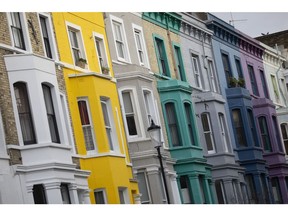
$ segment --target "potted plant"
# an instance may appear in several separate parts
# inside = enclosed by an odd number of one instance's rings
[[[87,63],[87,60],[82,58],[79,58],[77,62],[76,63],[77,66],[82,68],[86,68],[85,67]]]
[[[229,87],[233,87],[231,88],[236,87],[237,87],[238,81],[235,77],[230,77],[229,80]]]
[[[103,74],[109,75],[109,71],[110,71],[109,67],[103,66],[101,68]]]
[[[238,86],[241,87],[245,87],[245,82],[244,78],[241,78],[241,76],[238,80]]]

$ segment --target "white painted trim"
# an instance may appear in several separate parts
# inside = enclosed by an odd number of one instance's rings
[[[144,36],[144,32],[142,27],[133,23],[132,23],[134,42],[135,40],[135,46],[134,46],[136,49],[139,62],[139,65],[146,67],[149,69],[150,69],[149,59],[148,57],[146,45]],[[140,63],[140,59],[137,47],[137,43],[135,35],[135,30],[139,31],[141,36],[141,42],[143,47],[144,61],[144,65]]]
[[[38,22],[40,30],[41,30],[40,33],[42,41],[42,43],[45,55],[48,58],[46,53],[45,44],[44,45],[42,30],[40,20],[40,16],[41,16],[45,17],[47,22],[46,21],[47,26],[45,27],[47,27],[49,39],[51,51],[52,53],[52,59],[56,61],[59,61],[58,53],[56,47],[56,41],[54,37],[54,31],[52,27],[53,25],[50,14],[48,13],[43,12],[39,12],[38,15]]]
[[[112,67],[109,63],[108,58],[106,47],[106,43],[105,40],[104,35],[101,34],[96,32],[92,32],[93,34],[93,38],[96,52],[98,59],[98,63],[100,70],[101,73],[103,74],[100,63],[99,58],[99,56],[96,44],[96,38],[102,39],[101,40],[103,44],[104,50],[105,60],[107,64],[107,67],[109,67],[109,74],[111,77],[111,71]]]
[[[131,63],[131,60],[129,51],[129,47],[127,41],[125,28],[123,20],[118,17],[114,16],[110,14],[109,15],[110,19],[110,23],[112,31],[114,42],[115,50],[116,48],[117,59],[120,61],[128,63]],[[118,51],[115,36],[113,21],[119,23],[120,23],[121,27],[122,35],[123,33],[124,51],[124,59],[118,56]]]
[[[19,12],[20,17],[21,25],[23,32],[23,37],[25,45],[25,51],[28,51],[26,52],[30,53],[32,52],[32,48],[29,33],[28,28],[27,21],[26,17],[25,12]],[[24,50],[16,48],[14,45],[14,40],[13,35],[11,29],[11,23],[12,23],[11,19],[10,12],[8,12],[6,13],[7,17],[8,25],[10,35],[11,43],[12,47],[14,47],[15,51],[22,52],[24,51]]]
[[[97,154],[98,150],[98,148],[96,140],[96,136],[94,126],[91,110],[90,112],[90,105],[88,97],[77,97],[77,107],[79,115],[79,119],[80,117],[80,116],[78,104],[79,101],[85,101],[86,103],[87,111],[90,122],[92,134],[92,136],[94,144],[94,150],[87,150],[86,147],[85,139],[82,126],[82,122],[81,125],[82,131],[81,131],[83,135],[85,148],[87,156],[88,155],[90,155]]]
[[[87,63],[87,70],[89,70],[89,64],[86,53],[85,46],[84,44],[82,31],[81,26],[79,26],[70,22],[66,21],[65,22],[66,26],[66,30],[69,43],[70,49],[70,50],[74,64],[76,64],[73,53],[73,48],[72,50],[71,42],[69,34],[69,28],[75,29],[75,30],[79,31],[78,37],[76,37],[80,40],[78,42],[80,47],[79,47],[81,52],[82,58],[86,59]],[[80,68],[79,66],[78,68]]]

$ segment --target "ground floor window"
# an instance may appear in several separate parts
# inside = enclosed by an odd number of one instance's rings
[[[33,193],[34,203],[37,204],[47,204],[47,202],[44,186],[41,184],[37,184],[39,185],[34,185],[33,188]]]
[[[221,204],[225,204],[226,202],[225,190],[224,188],[223,181],[221,180],[216,180],[215,183],[215,187],[218,200],[218,203]]]
[[[180,185],[181,191],[183,202],[183,204],[188,204],[193,203],[192,200],[190,193],[189,181],[188,176],[185,175],[180,177]]]

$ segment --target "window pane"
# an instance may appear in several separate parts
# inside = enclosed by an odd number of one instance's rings
[[[180,184],[181,190],[183,201],[184,204],[188,204],[192,203],[192,198],[191,200],[192,194],[190,194],[190,189],[188,176],[184,175],[186,176],[181,176],[180,179]]]
[[[95,191],[94,194],[96,204],[105,204],[104,191]]]
[[[78,101],[78,105],[80,114],[81,122],[82,125],[89,125],[90,123],[87,109],[86,102],[84,101]]]
[[[137,176],[139,188],[141,195],[142,193],[141,199],[141,203],[148,204],[150,201],[147,185],[147,182],[145,177],[145,173],[137,173]]]
[[[263,117],[259,117],[259,126],[261,134],[262,141],[263,147],[265,151],[270,151],[268,152],[272,151],[270,138],[267,124],[266,119],[266,118],[262,116]]]
[[[63,204],[71,204],[71,202],[69,192],[68,185],[66,184],[61,184],[60,188],[61,192],[62,200]]]
[[[177,123],[175,109],[174,104],[171,103],[167,103],[165,106],[166,110],[168,125],[171,138],[172,146],[178,146],[182,145],[180,143],[178,129],[178,125]]]
[[[281,124],[281,128],[282,136],[283,140],[286,153],[287,155],[288,153],[288,136],[287,129],[287,125],[288,124],[285,123]]]
[[[264,71],[260,70],[260,76],[263,89],[265,97],[269,99],[268,91],[265,78]]]
[[[250,78],[251,85],[254,96],[255,95],[259,96],[258,88],[257,85],[256,78],[254,73],[254,69],[253,66],[249,65],[248,66],[248,70]]]
[[[282,198],[280,188],[279,181],[277,177],[275,177],[271,179],[272,189],[272,191],[275,203],[277,204],[281,204],[282,202]]]
[[[127,126],[128,126],[129,135],[137,135],[137,131],[135,119],[135,116],[130,92],[122,92],[122,95],[126,117]]]
[[[33,188],[33,193],[34,203],[37,204],[47,204],[45,190],[43,185],[41,184],[39,185],[34,185]]]
[[[219,205],[220,204],[224,204],[226,203],[225,200],[225,196],[223,184],[222,180],[216,180],[215,183],[215,187],[218,200]]]
[[[247,147],[247,145],[244,131],[242,119],[241,113],[239,109],[237,109],[232,111],[233,122],[236,133],[236,138],[238,142],[238,145],[243,147]]]
[[[33,123],[28,96],[26,85],[27,84],[21,83],[15,83],[14,86],[14,90],[15,96],[18,112],[21,128],[23,140],[24,144],[29,144],[36,143],[36,139],[35,136]]]
[[[25,49],[25,47],[23,34],[23,30],[21,25],[20,14],[19,12],[13,12],[15,13],[10,13],[11,17],[11,22],[12,20],[11,27],[14,42],[14,46],[18,48],[26,50]]]
[[[186,103],[185,104],[185,109],[187,124],[188,129],[189,133],[190,141],[192,145],[196,144],[194,143],[194,139],[192,125],[191,112],[191,108],[190,104]]]
[[[209,151],[215,151],[214,146],[213,140],[213,136],[211,128],[210,116],[206,113],[205,113],[201,115],[202,124],[204,133],[205,140],[206,142],[208,152]]]
[[[47,27],[47,18],[40,16],[40,20],[41,28],[44,44],[47,57],[52,58],[52,56],[50,44],[48,32]]]

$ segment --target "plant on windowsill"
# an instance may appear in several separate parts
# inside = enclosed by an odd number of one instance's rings
[[[239,78],[238,81],[238,86],[244,88],[245,88],[245,80],[243,78]]]
[[[102,74],[109,75],[109,71],[110,71],[109,67],[103,66],[101,67],[102,73]]]
[[[87,63],[87,60],[82,58],[79,58],[77,62],[76,61],[76,66],[80,67],[84,69]]]
[[[230,77],[229,80],[229,87],[232,88],[237,87],[238,83],[238,80],[234,77]]]

